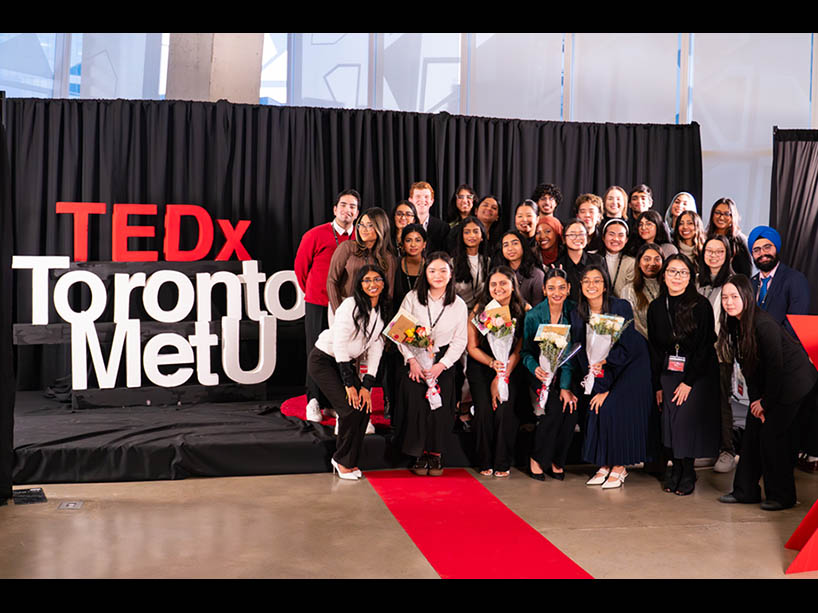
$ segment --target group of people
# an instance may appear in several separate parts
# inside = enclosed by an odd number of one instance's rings
[[[415,474],[436,476],[443,473],[446,436],[456,423],[475,432],[476,468],[484,476],[509,477],[521,420],[531,419],[534,428],[527,470],[532,479],[562,479],[575,431],[583,433],[582,459],[598,468],[586,484],[611,489],[622,487],[630,467],[641,463],[660,472],[663,491],[686,496],[696,489],[695,459],[718,457],[713,469],[726,473],[736,468],[733,491],[719,499],[723,502],[759,503],[769,511],[795,505],[794,458],[799,449],[818,461],[818,411],[814,410],[817,373],[785,317],[809,312],[809,287],[804,275],[780,262],[781,238],[774,228],[761,226],[744,236],[736,203],[728,197],[715,201],[706,227],[689,192],[676,193],[663,216],[654,209],[651,187],[640,183],[629,191],[613,185],[602,195],[581,194],[564,221],[554,216],[563,196],[554,184],[541,184],[510,212],[511,226],[503,229],[501,203],[495,195],[480,197],[470,185],[459,185],[450,200],[445,221],[429,214],[436,195],[430,183],[416,182],[390,213],[376,206],[360,212],[360,194],[351,188],[337,195],[333,221],[306,232],[296,254],[295,271],[306,298],[307,420],[322,421],[322,408],[336,412],[338,444],[331,463],[341,479],[360,479],[358,460],[372,405],[371,390],[377,381],[384,389],[385,408],[403,452],[411,458]],[[535,334],[542,323],[568,325],[572,343],[584,347],[553,373],[544,371]],[[474,321],[490,303],[507,308],[515,323],[509,359],[499,359]],[[425,328],[433,344],[427,360],[382,334],[399,307]],[[590,364],[585,348],[594,315],[619,315],[626,324],[605,358]],[[735,397],[749,406],[740,449],[736,448],[731,401]],[[544,409],[537,410],[538,393],[549,390]],[[761,503],[761,478],[766,499]]]

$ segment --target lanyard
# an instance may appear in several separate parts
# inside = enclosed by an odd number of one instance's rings
[[[444,305],[436,319],[432,322],[431,312],[429,306],[430,299],[427,294],[427,306],[426,304],[428,318],[430,323],[430,330],[433,331],[443,314],[446,308],[446,305]]]
[[[679,354],[679,348],[678,339],[675,331],[675,327],[670,313],[669,300],[666,294],[665,299],[668,319],[671,329],[672,336],[675,346],[676,356],[680,355]]]

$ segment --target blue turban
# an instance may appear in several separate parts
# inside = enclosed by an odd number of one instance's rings
[[[748,245],[751,251],[754,244],[758,239],[763,238],[772,242],[775,246],[778,253],[781,249],[781,238],[779,233],[774,228],[767,226],[756,226],[751,232],[748,239]]]

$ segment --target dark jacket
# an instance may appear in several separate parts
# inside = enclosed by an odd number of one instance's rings
[[[786,319],[786,314],[808,314],[810,302],[810,289],[807,279],[801,272],[780,263],[776,272],[770,284],[764,302],[760,305],[762,309],[771,315],[776,322],[783,325],[791,335],[796,336],[794,330]],[[753,288],[757,295],[760,285],[760,272],[752,277]]]

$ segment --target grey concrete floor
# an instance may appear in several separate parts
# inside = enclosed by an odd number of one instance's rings
[[[48,503],[0,506],[0,578],[434,578],[438,576],[367,481],[343,482],[329,473],[148,482],[43,485]],[[781,578],[796,553],[782,547],[818,495],[818,475],[795,474],[800,503],[793,509],[775,513],[761,511],[757,505],[723,505],[715,498],[731,489],[732,475],[720,475],[700,468],[696,493],[684,498],[662,492],[656,479],[634,469],[620,490],[585,487],[583,467],[569,468],[566,481],[535,482],[514,469],[509,479],[485,478],[473,473],[501,501],[596,578]],[[82,501],[80,509],[59,510],[60,502]],[[789,578],[818,578],[818,572],[785,576]]]

